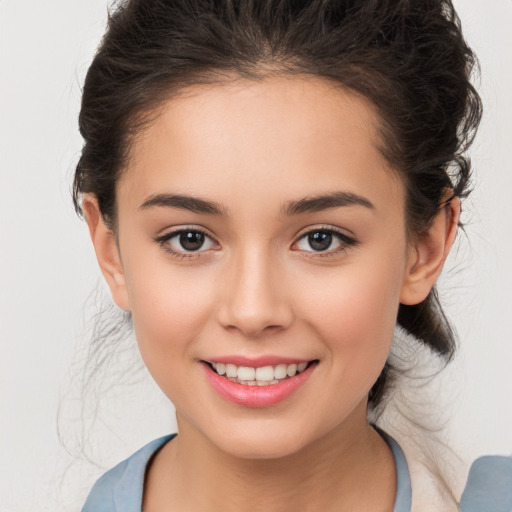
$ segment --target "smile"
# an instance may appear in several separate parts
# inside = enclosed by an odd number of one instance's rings
[[[318,360],[284,363],[275,365],[255,366],[237,365],[233,363],[213,361],[202,361],[202,365],[207,381],[219,395],[230,402],[247,407],[268,407],[276,404],[286,399],[300,389],[309,379],[319,364]]]
[[[307,362],[302,362],[298,364],[281,364],[274,366],[264,366],[255,368],[246,366],[238,366],[234,364],[214,363],[210,363],[212,367],[218,375],[223,376],[232,382],[244,385],[253,386],[265,386],[277,384],[283,380],[293,377],[298,373],[304,372],[309,363]]]

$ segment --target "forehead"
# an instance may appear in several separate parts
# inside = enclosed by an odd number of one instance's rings
[[[186,89],[178,96],[163,104],[154,120],[133,143],[129,164],[120,180],[118,192],[133,199],[164,191],[199,195],[214,193],[219,201],[237,196],[263,193],[267,196],[303,196],[307,188],[311,195],[341,188],[357,193],[363,190],[368,194],[385,191],[396,194],[401,185],[379,150],[379,116],[369,101],[353,92],[341,89],[320,78],[279,76],[256,81],[237,80],[213,85],[195,86]]]

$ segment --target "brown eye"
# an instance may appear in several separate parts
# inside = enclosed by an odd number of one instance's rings
[[[330,248],[333,241],[333,234],[325,231],[317,231],[319,232],[310,233],[307,237],[309,245],[314,251],[325,251]]]
[[[203,246],[205,241],[205,237],[204,233],[199,232],[195,231],[188,231],[180,233],[179,238],[179,243],[184,250],[189,251],[195,251],[199,250]]]
[[[357,245],[357,241],[354,239],[334,229],[314,229],[302,235],[292,248],[294,250],[298,250],[307,253],[319,253],[334,254],[351,246]]]
[[[182,255],[182,256],[193,253],[199,254],[205,251],[219,248],[218,244],[209,236],[201,230],[193,229],[178,229],[174,231],[157,238],[155,241],[161,245],[166,251],[176,255]]]

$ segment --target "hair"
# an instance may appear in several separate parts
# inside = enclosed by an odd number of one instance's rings
[[[84,143],[74,180],[73,197],[76,210],[81,215],[81,196],[87,192],[96,196],[103,219],[114,230],[116,221],[116,184],[129,157],[131,143],[150,121],[158,106],[189,86],[200,84],[215,84],[234,77],[258,81],[274,74],[318,77],[367,98],[379,112],[381,152],[400,176],[406,189],[406,218],[408,233],[418,237],[425,232],[436,213],[452,198],[468,196],[471,170],[470,160],[465,154],[475,135],[481,116],[481,101],[470,81],[477,60],[463,38],[459,19],[450,0],[129,0],[116,5],[109,15],[108,28],[89,69],[84,84],[79,124]],[[456,345],[455,335],[444,313],[435,288],[422,303],[415,305],[399,305],[397,324],[447,362],[453,357]],[[384,400],[394,367],[388,362],[369,394],[369,405],[375,408]]]

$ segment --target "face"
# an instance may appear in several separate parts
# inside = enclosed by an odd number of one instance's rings
[[[318,79],[274,78],[256,82],[244,82],[194,88],[165,104],[160,115],[134,144],[130,161],[117,186],[120,275],[113,295],[119,305],[131,311],[141,354],[152,376],[176,407],[181,432],[198,433],[221,450],[242,457],[277,457],[296,452],[321,439],[364,424],[368,392],[386,362],[411,253],[406,242],[403,184],[379,153],[378,116],[370,104],[356,95],[338,90]]]

